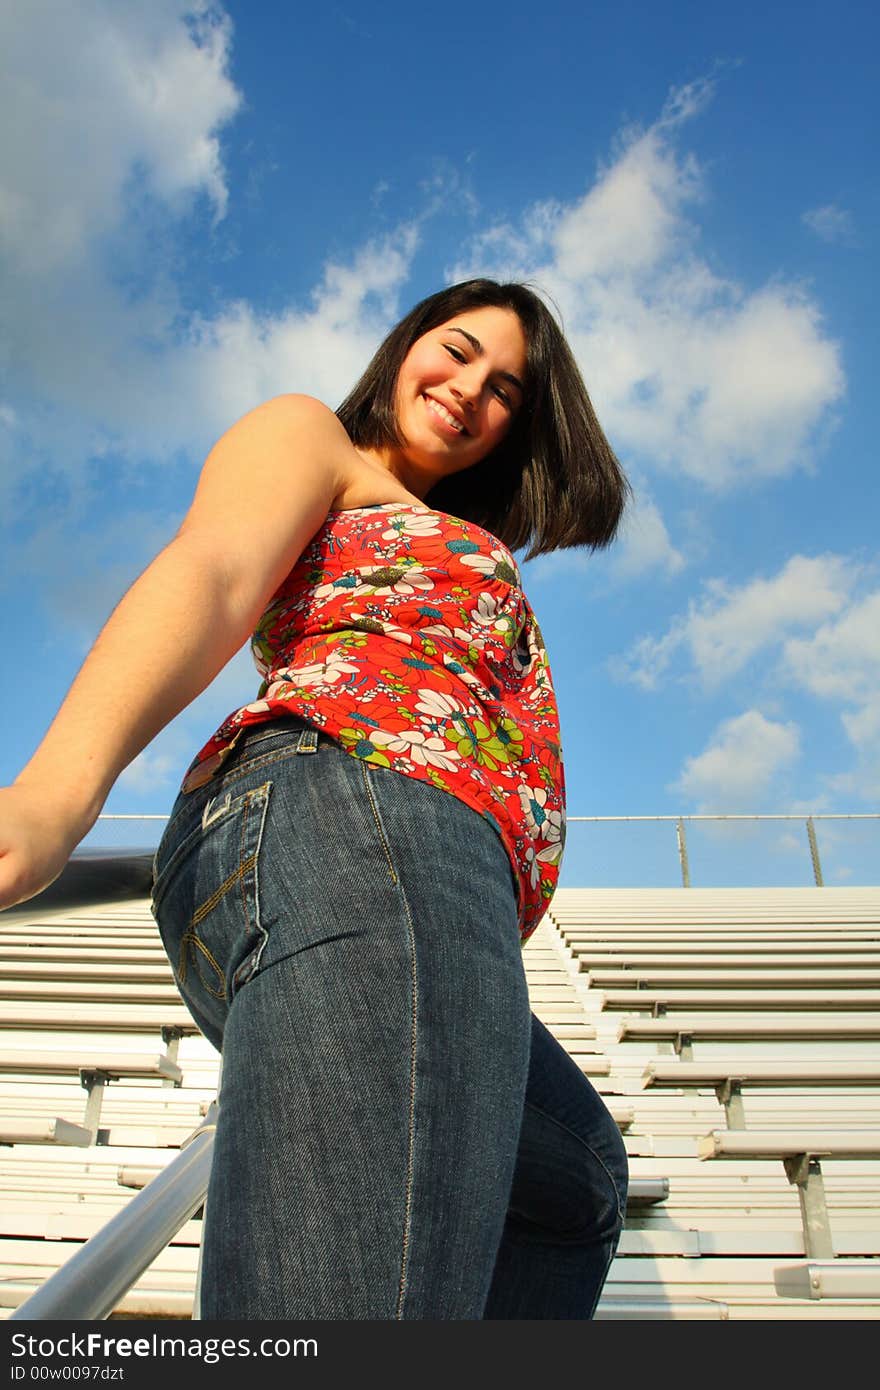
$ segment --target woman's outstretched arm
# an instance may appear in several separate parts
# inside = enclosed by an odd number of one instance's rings
[[[25,900],[52,882],[96,819],[116,778],[149,742],[204,689],[247,639],[268,601],[326,515],[356,457],[342,425],[328,408],[308,397],[284,395],[243,416],[214,446],[204,465],[193,502],[179,530],[121,600],[98,637],[42,742],[11,787],[0,789],[0,908]]]

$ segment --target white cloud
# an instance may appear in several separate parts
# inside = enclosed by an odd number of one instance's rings
[[[149,793],[166,788],[171,785],[175,777],[179,780],[181,773],[180,761],[169,753],[155,753],[145,750],[119,775],[118,784],[127,790],[138,793]]]
[[[129,200],[146,192],[180,209],[202,192],[222,215],[228,197],[217,132],[237,109],[241,99],[227,73],[231,26],[227,17],[205,0],[163,0],[121,5],[105,0],[69,0],[62,6],[47,0],[30,0],[27,5],[5,6],[0,14],[0,45],[7,73],[0,90],[0,120],[17,138],[4,141],[0,174],[0,234],[5,254],[21,275],[62,273],[91,260],[98,240],[117,230],[127,218]]]
[[[851,242],[854,229],[852,213],[832,203],[814,208],[803,212],[801,220],[813,233],[826,242]]]
[[[339,402],[360,374],[396,314],[398,292],[406,280],[419,237],[415,225],[403,225],[379,243],[367,243],[348,264],[328,263],[308,309],[286,308],[275,315],[259,316],[245,301],[234,304],[212,320],[193,320],[187,340],[173,355],[174,387],[170,393],[171,423],[177,433],[186,431],[186,419],[191,412],[217,430],[257,403],[283,391],[295,390],[313,394],[333,405]]]
[[[777,575],[733,588],[718,580],[708,581],[703,598],[691,604],[687,613],[674,619],[664,634],[642,638],[612,667],[615,674],[648,690],[657,688],[665,677],[693,674],[708,691],[719,688],[761,656],[765,687],[782,693],[787,687],[837,706],[841,725],[857,757],[852,769],[835,775],[820,774],[821,783],[832,792],[877,800],[880,788],[880,591],[856,592],[870,571],[841,555],[797,556],[792,557]],[[822,752],[814,748],[814,757],[821,766]]]
[[[783,646],[783,668],[792,682],[819,698],[837,702],[845,706],[840,715],[842,726],[856,753],[857,761],[853,769],[828,780],[833,789],[875,801],[880,795],[880,591],[875,591],[851,606],[834,620],[824,623],[809,638],[791,638]]]
[[[659,572],[670,576],[679,572],[687,563],[684,554],[673,545],[660,509],[640,484],[634,500],[627,509],[614,547],[602,564],[603,573],[617,579],[627,581],[649,573]],[[589,552],[576,548],[543,555],[528,563],[529,581],[542,582],[563,573],[588,572],[596,565],[595,557]]]
[[[779,775],[796,761],[800,752],[800,733],[796,724],[776,722],[768,719],[756,709],[720,723],[703,753],[686,760],[679,777],[670,789],[696,802],[699,812],[754,812],[775,789]]]
[[[0,97],[0,119],[17,137],[5,142],[0,160],[0,243],[7,269],[1,287],[15,407],[16,437],[3,441],[4,513],[14,514],[15,480],[37,468],[75,491],[81,487],[88,460],[106,452],[156,460],[186,450],[200,458],[222,429],[262,399],[294,388],[336,403],[351,385],[396,313],[396,292],[407,278],[418,234],[410,224],[328,266],[309,300],[264,315],[243,301],[225,303],[209,318],[185,310],[174,276],[174,257],[200,201],[221,219],[229,199],[220,138],[243,100],[229,75],[232,27],[224,10],[206,0],[146,0],[120,5],[104,0],[72,0],[63,7],[35,0],[26,6],[5,7],[0,18],[0,47],[10,74]]]
[[[824,334],[818,307],[800,285],[774,282],[751,291],[719,276],[697,252],[698,230],[690,209],[706,195],[704,175],[694,157],[677,153],[676,142],[681,126],[711,94],[711,83],[673,93],[661,118],[646,131],[627,131],[613,161],[599,172],[590,190],[574,204],[543,203],[528,210],[518,224],[500,223],[483,231],[449,278],[479,273],[536,281],[558,305],[604,426],[623,456],[632,451],[656,465],[717,488],[758,477],[782,476],[809,464],[813,434],[845,387],[838,347]]]
[[[675,659],[683,657],[709,688],[741,670],[759,652],[782,641],[792,629],[812,627],[844,609],[857,577],[857,568],[844,557],[833,555],[813,557],[794,555],[778,574],[768,579],[758,578],[736,588],[719,579],[707,581],[703,600],[692,602],[686,615],[675,618],[660,638],[646,637],[637,642],[616,669],[647,690],[655,687]]]
[[[880,592],[875,592],[850,607],[834,621],[823,623],[810,638],[793,638],[784,643],[783,656],[791,677],[799,684],[820,697],[841,699],[850,702],[860,702],[872,699],[880,688]]]
[[[145,447],[152,448],[160,389],[174,382],[173,364],[163,360],[179,315],[179,300],[168,273],[170,238],[202,204],[220,218],[226,206],[227,190],[219,137],[242,100],[227,72],[232,28],[223,11],[204,0],[151,0],[121,5],[105,0],[71,0],[63,5],[34,0],[0,10],[0,51],[5,72],[0,87],[0,123],[16,137],[4,141],[0,155],[0,225],[2,330],[8,348],[9,390],[15,394],[19,438],[7,454],[6,486],[15,473],[49,463],[54,473],[79,474],[84,458],[103,448],[110,437],[153,421]]]
[[[671,575],[679,572],[686,563],[683,555],[671,542],[667,528],[659,508],[640,488],[635,503],[626,511],[611,561],[612,572],[628,579],[658,569]]]

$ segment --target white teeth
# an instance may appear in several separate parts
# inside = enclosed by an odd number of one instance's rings
[[[459,432],[463,432],[464,427],[446,408],[432,398],[425,396],[428,407],[430,408],[444,420]]]

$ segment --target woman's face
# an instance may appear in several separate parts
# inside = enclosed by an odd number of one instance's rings
[[[503,440],[522,405],[527,353],[525,334],[518,316],[511,310],[487,306],[462,312],[417,340],[409,351],[399,370],[396,392],[396,414],[399,431],[404,440],[403,455],[427,479],[435,481],[450,473],[461,471],[488,455]]]

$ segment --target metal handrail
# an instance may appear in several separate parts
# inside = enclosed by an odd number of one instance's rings
[[[217,1111],[216,1101],[209,1109],[204,1123],[195,1130],[177,1155],[156,1177],[11,1314],[9,1320],[97,1320],[107,1318],[118,1302],[205,1201],[211,1169]]]

